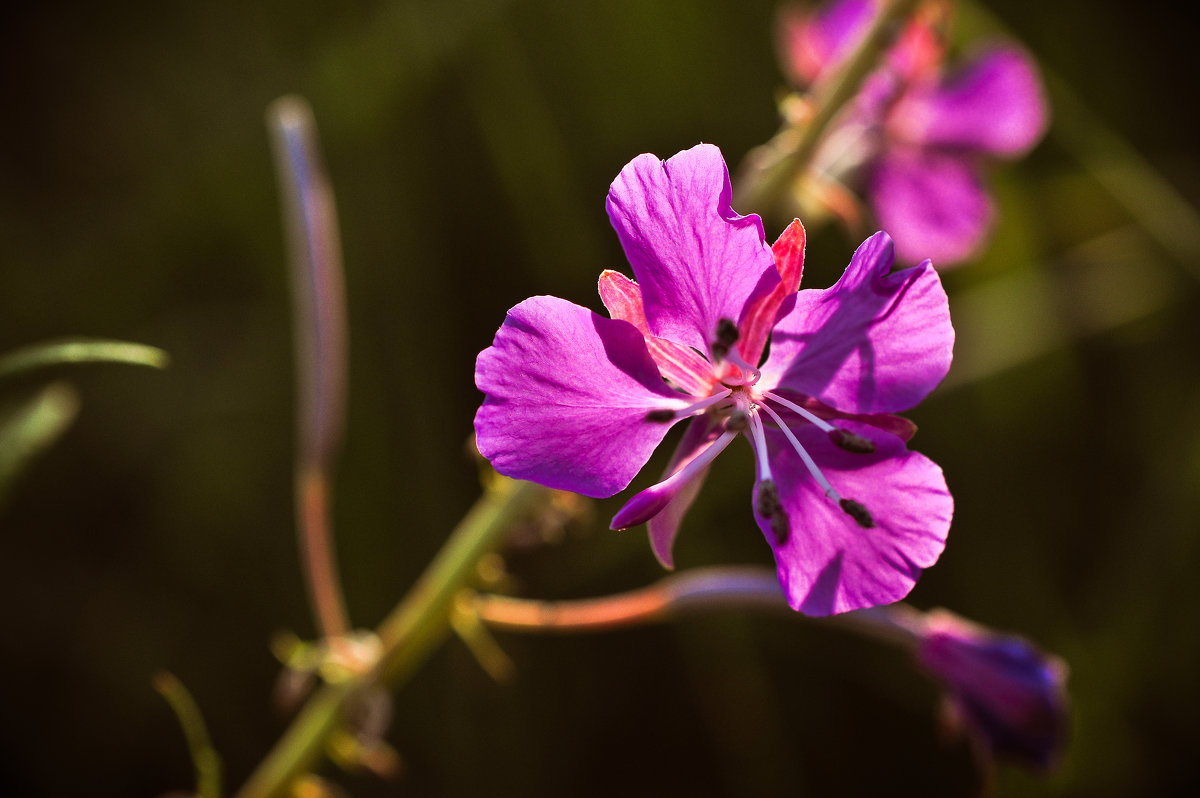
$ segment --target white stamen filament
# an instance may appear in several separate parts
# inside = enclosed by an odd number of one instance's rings
[[[779,427],[803,461],[810,474],[822,488],[826,496],[836,502],[841,502],[841,497],[821,472],[809,454],[791,431],[778,413],[767,405],[763,404],[758,406],[764,410],[775,420]]]
[[[711,444],[692,459],[681,469],[659,484],[664,485],[670,483],[671,486],[690,480],[701,470],[709,465],[728,445],[737,436],[736,432],[726,431]]]
[[[757,460],[759,472],[759,480],[769,480],[773,478],[769,464],[768,455],[763,425],[756,412],[751,412],[747,415],[751,433],[751,441]]]
[[[816,426],[823,431],[828,433],[833,431],[837,428],[820,418],[810,411],[795,403],[769,392],[765,392],[761,395],[765,398],[778,403],[798,414]]]
[[[696,414],[725,399],[732,393],[732,389],[725,388],[715,394],[686,407],[678,410],[671,410],[674,414],[676,418],[680,418]]]

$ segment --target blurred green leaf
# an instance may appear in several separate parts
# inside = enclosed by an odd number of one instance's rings
[[[40,368],[67,363],[102,362],[143,365],[162,369],[169,363],[169,356],[163,350],[142,344],[100,339],[63,339],[26,346],[0,357],[0,379]]]
[[[0,420],[0,507],[4,502],[10,485],[32,458],[50,446],[68,427],[78,412],[79,400],[75,391],[64,383],[54,383],[45,388],[10,415]]]

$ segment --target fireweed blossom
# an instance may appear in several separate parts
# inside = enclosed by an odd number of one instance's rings
[[[988,159],[1015,159],[1026,153],[1043,135],[1049,113],[1034,60],[1012,44],[1001,44],[982,51],[950,71],[943,70],[945,47],[933,4],[906,27],[880,67],[830,131],[815,157],[814,172],[836,182],[848,179],[861,185],[880,225],[894,234],[900,259],[910,262],[929,256],[942,266],[973,256],[982,245],[995,213],[981,175]],[[796,86],[809,86],[846,58],[871,24],[878,5],[872,0],[837,0],[814,11],[784,14],[781,26],[781,48],[785,69]]]
[[[776,557],[779,579],[791,607],[812,615],[826,615],[898,600],[909,592],[922,569],[934,564],[944,546],[953,506],[941,471],[933,462],[905,447],[916,427],[894,413],[913,407],[942,380],[950,364],[953,339],[946,294],[929,262],[892,274],[892,241],[880,232],[861,245],[843,276],[831,289],[799,291],[805,235],[798,219],[769,247],[758,215],[741,216],[732,211],[729,174],[718,148],[702,144],[664,161],[645,153],[628,164],[610,187],[607,210],[637,281],[611,270],[600,275],[599,291],[611,319],[557,297],[537,296],[512,307],[490,346],[477,357],[476,384],[487,395],[474,420],[479,450],[503,474],[594,497],[611,497],[629,484],[673,425],[689,420],[663,481],[634,496],[612,520],[615,530],[647,523],[653,550],[664,566],[672,567],[672,541],[714,458],[740,435],[749,440],[757,462],[752,511]]]
[[[1069,722],[1066,688],[1067,666],[1061,659],[1044,653],[1022,638],[999,634],[943,610],[930,612],[915,653],[920,663],[946,688],[950,723],[972,734],[984,756],[1018,761],[1047,771],[1053,766],[1066,744]]]

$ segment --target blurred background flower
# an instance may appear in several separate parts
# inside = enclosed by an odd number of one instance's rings
[[[242,780],[284,727],[268,708],[278,669],[267,642],[278,629],[314,636],[295,550],[292,513],[293,383],[286,257],[263,108],[286,91],[304,94],[315,109],[341,218],[350,327],[349,415],[334,510],[349,613],[362,626],[377,621],[419,572],[478,491],[476,465],[464,452],[477,404],[471,366],[510,306],[536,292],[592,303],[597,272],[625,262],[602,205],[613,174],[639,152],[672,153],[701,141],[718,143],[731,162],[775,133],[781,77],[774,47],[775,3],[503,0],[215,3],[198,6],[139,3],[24,5],[0,29],[0,253],[0,351],[70,334],[146,342],[171,353],[168,371],[106,369],[69,374],[81,401],[75,422],[22,478],[0,517],[0,586],[4,631],[0,781],[6,793],[155,795],[187,784],[192,770],[175,720],[150,684],[160,667],[178,675],[204,711],[231,784]],[[913,445],[943,466],[956,498],[956,519],[943,560],[922,577],[911,599],[1022,634],[1070,662],[1074,736],[1059,769],[1047,779],[1002,768],[1001,795],[1186,794],[1199,778],[1187,754],[1200,742],[1200,636],[1195,631],[1200,553],[1200,228],[1188,204],[1200,197],[1200,161],[1179,89],[1200,79],[1190,31],[1164,10],[1132,13],[1126,4],[1011,0],[989,15],[962,5],[953,31],[963,41],[1004,28],[1040,59],[1055,122],[1031,157],[992,175],[1000,215],[988,250],[969,268],[945,274],[958,333],[949,380],[911,416],[921,428]],[[942,743],[935,724],[938,690],[900,654],[825,625],[727,613],[597,636],[498,638],[518,669],[512,685],[496,686],[462,645],[448,644],[397,698],[389,742],[404,759],[404,789],[416,795],[543,794],[966,794],[979,783],[966,742]],[[611,533],[588,524],[553,545],[510,553],[507,575],[524,596],[589,597],[645,584],[661,575],[642,534]],[[718,461],[675,552],[677,566],[770,562],[746,512],[750,454]],[[854,242],[833,227],[809,238],[805,285],[831,285]],[[398,787],[367,777],[346,782],[356,795],[394,794]],[[18,403],[44,385],[13,381],[0,401]],[[791,219],[766,216],[770,239]],[[647,466],[645,488],[666,460]]]

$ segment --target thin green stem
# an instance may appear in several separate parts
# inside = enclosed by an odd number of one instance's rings
[[[64,383],[56,382],[44,388],[13,411],[11,415],[0,418],[0,508],[4,503],[10,486],[32,459],[56,441],[71,424],[79,411],[79,398],[75,391]]]
[[[154,678],[154,687],[166,700],[175,714],[184,733],[195,770],[196,778],[196,795],[200,798],[220,798],[222,793],[221,780],[221,760],[213,746],[202,715],[194,699],[179,679],[169,672],[161,671]]]
[[[375,668],[347,681],[323,686],[307,703],[280,740],[241,789],[235,798],[266,798],[284,795],[293,781],[318,763],[329,736],[341,726],[347,708],[362,689],[380,683],[398,687],[447,635],[455,597],[474,575],[479,559],[497,547],[513,526],[550,495],[550,490],[532,483],[498,479],[451,533],[449,539],[408,594],[376,629],[383,649]]]
[[[79,338],[49,341],[20,348],[0,357],[0,379],[20,374],[24,372],[57,365],[92,362],[101,363],[120,363],[158,368],[166,368],[170,358],[163,350],[150,346],[128,342],[98,339]]]
[[[914,11],[921,0],[894,0],[885,5],[853,52],[834,73],[814,87],[811,99],[811,114],[799,129],[789,123],[768,143],[751,154],[737,189],[735,203],[741,210],[759,212],[775,206],[780,198],[809,166],[827,128],[844,106],[855,97],[883,55],[892,44],[903,23]]]

